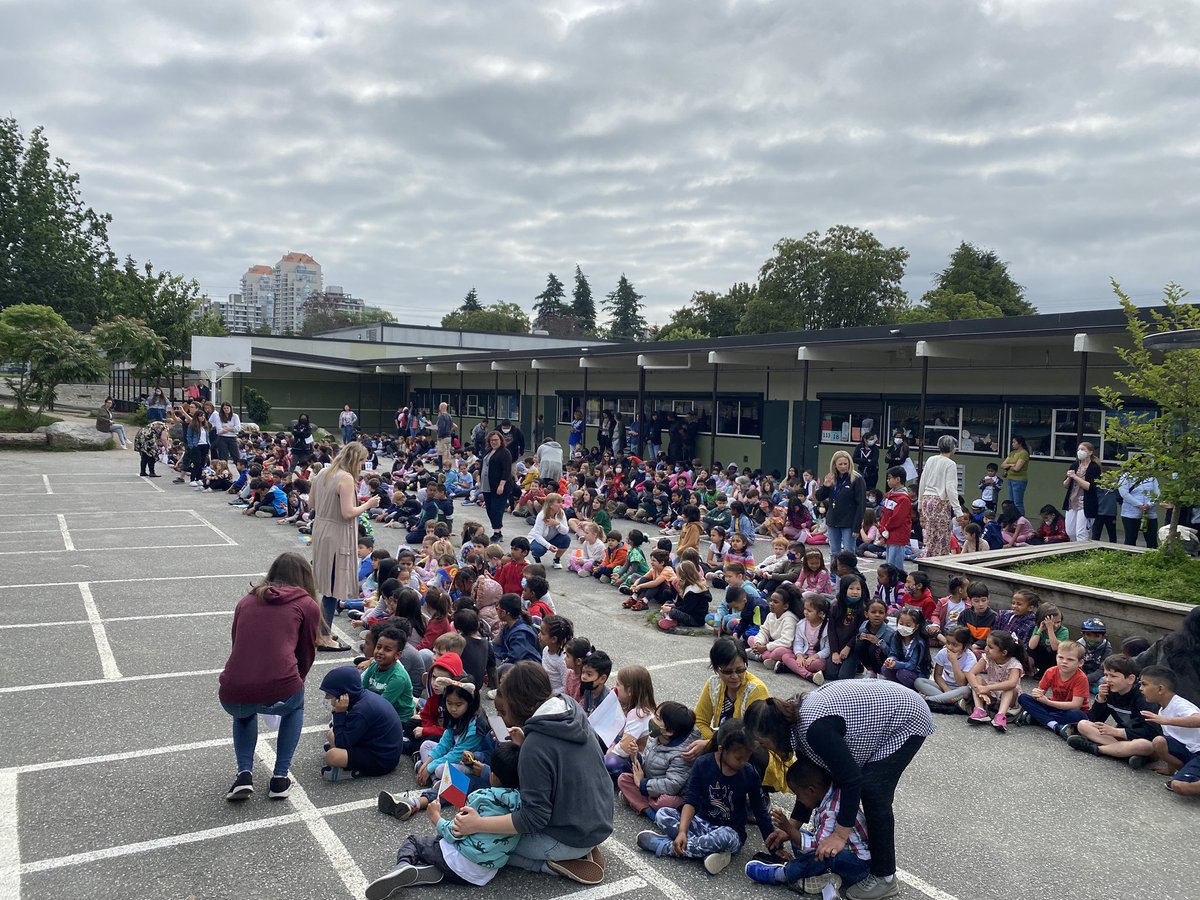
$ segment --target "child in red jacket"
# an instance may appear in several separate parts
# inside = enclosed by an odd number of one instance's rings
[[[526,565],[526,559],[530,549],[529,541],[523,537],[516,537],[511,540],[509,559],[498,567],[494,575],[495,580],[499,582],[505,593],[514,593],[521,596],[523,588],[521,583]]]
[[[421,709],[419,726],[415,728],[410,739],[405,742],[404,752],[408,754],[415,753],[422,742],[427,740],[438,741],[444,732],[444,727],[440,724],[442,691],[436,680],[442,678],[460,679],[464,672],[461,657],[456,653],[446,653],[437,658],[427,672],[425,677],[427,698]]]
[[[1032,537],[1026,542],[1031,545],[1037,545],[1067,542],[1069,538],[1066,529],[1064,517],[1054,505],[1048,504],[1040,509],[1041,525]]]
[[[884,536],[884,542],[886,549],[886,562],[902,572],[904,571],[904,551],[909,546],[912,524],[912,506],[911,499],[905,487],[906,472],[903,467],[898,466],[888,469],[886,477],[888,492],[881,506],[881,513],[879,527]]]

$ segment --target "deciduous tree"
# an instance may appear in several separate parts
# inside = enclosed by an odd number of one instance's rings
[[[947,290],[936,289],[928,292],[923,296],[920,305],[908,308],[900,312],[895,321],[901,323],[920,323],[950,321],[958,321],[1001,317],[1005,314],[995,304],[979,299],[972,293],[955,294]]]
[[[528,333],[530,329],[529,318],[518,304],[507,302],[496,302],[477,311],[469,311],[457,310],[444,316],[440,325],[444,328],[501,333]]]
[[[35,419],[54,401],[56,388],[62,383],[93,382],[101,379],[107,370],[96,344],[86,336],[71,328],[64,318],[49,306],[34,304],[17,304],[0,311],[0,360],[26,363],[22,373],[5,379],[13,395],[18,413],[24,415],[35,409]]]

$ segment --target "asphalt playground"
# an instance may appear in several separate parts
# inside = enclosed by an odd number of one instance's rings
[[[0,722],[0,900],[171,898],[362,898],[364,885],[390,868],[401,838],[430,829],[423,818],[400,824],[375,812],[376,793],[413,787],[412,765],[405,761],[391,777],[330,784],[320,778],[322,711],[317,687],[323,673],[350,655],[320,654],[308,683],[305,731],[291,772],[295,785],[288,801],[265,799],[274,743],[260,734],[255,798],[238,806],[223,799],[235,773],[228,717],[216,701],[217,677],[227,657],[232,607],[280,551],[307,551],[293,528],[237,515],[222,496],[137,476],[136,453],[112,451],[93,453],[6,452],[0,455],[0,643]],[[1006,735],[968,729],[963,717],[936,717],[939,726],[900,784],[896,805],[902,896],[911,900],[1133,897],[1192,900],[1200,880],[1196,835],[1200,806],[1164,791],[1161,777],[1072,752],[1046,731],[1014,728]],[[738,861],[714,879],[697,863],[653,859],[637,849],[633,838],[649,823],[618,803],[615,833],[603,848],[609,862],[605,883],[589,889],[551,876],[504,870],[490,891],[531,900],[608,898],[765,897],[782,892],[748,882]],[[615,591],[564,571],[550,572],[551,590],[561,612],[619,665],[640,663],[652,670],[658,698],[695,702],[707,671],[708,639],[660,634],[637,614],[622,612]],[[798,678],[768,674],[751,664],[776,694],[789,695],[801,688]],[[461,896],[470,888],[420,887],[426,898]],[[754,828],[740,862],[762,847]],[[506,535],[524,534],[527,527],[511,519]],[[459,507],[455,522],[483,516]],[[398,533],[381,530],[383,547]]]

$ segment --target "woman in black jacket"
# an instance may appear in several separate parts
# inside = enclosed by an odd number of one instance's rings
[[[505,443],[504,437],[499,430],[493,430],[488,435],[486,441],[488,451],[481,464],[480,479],[480,488],[484,498],[486,511],[493,530],[491,541],[495,544],[503,539],[502,530],[506,496],[512,477],[513,458]]]
[[[863,479],[866,489],[873,489],[877,487],[879,468],[879,450],[877,436],[871,431],[862,436],[859,444],[854,451],[853,460]]]
[[[1095,458],[1095,448],[1089,442],[1080,442],[1077,451],[1077,462],[1068,469],[1063,484],[1066,490],[1063,505],[1068,540],[1077,541],[1089,540],[1090,535],[1090,524],[1098,515],[1098,493],[1096,482],[1101,474],[1101,468]]]
[[[854,551],[856,546],[855,535],[861,528],[865,505],[865,485],[863,479],[855,470],[854,464],[849,453],[839,449],[832,456],[829,472],[816,492],[816,498],[826,509],[825,519],[831,558],[843,549]]]
[[[301,414],[291,430],[292,438],[292,452],[294,464],[301,467],[312,456],[314,443],[308,414]]]

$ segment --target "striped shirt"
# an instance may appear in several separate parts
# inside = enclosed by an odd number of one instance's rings
[[[840,805],[841,792],[837,787],[831,786],[810,819],[813,829],[812,846],[803,849],[815,849],[821,841],[833,834],[838,824],[837,817]],[[855,854],[861,860],[870,860],[867,830],[864,816],[860,808],[857,814],[854,825],[847,840],[846,848]]]

